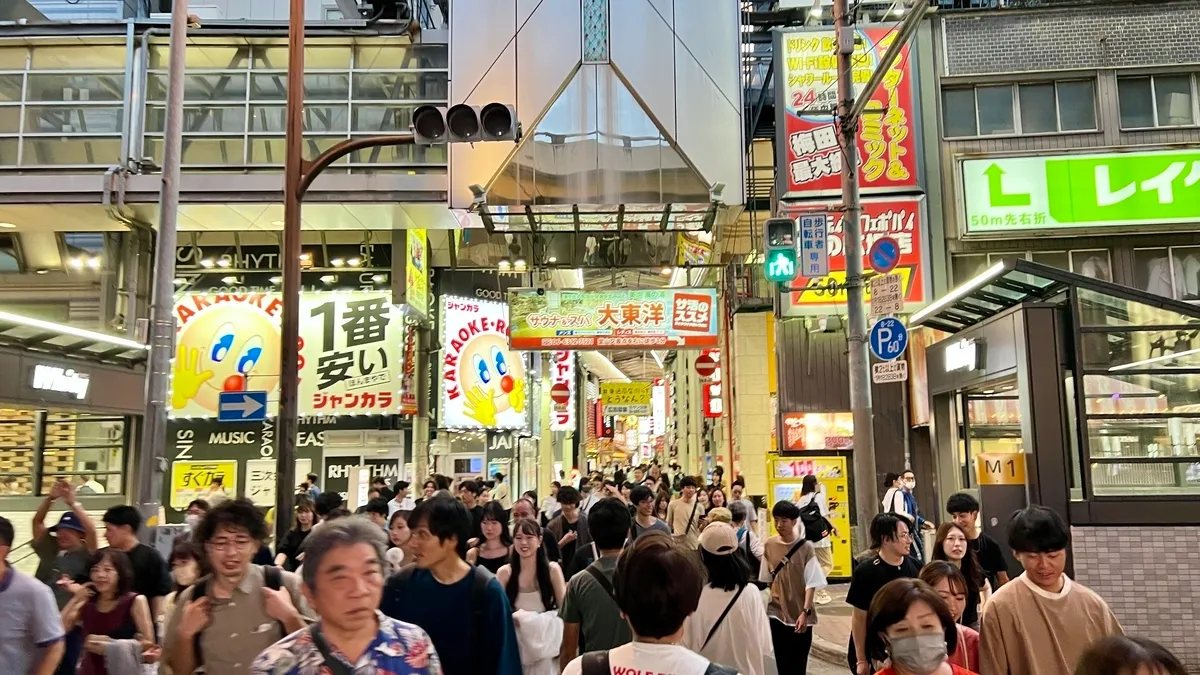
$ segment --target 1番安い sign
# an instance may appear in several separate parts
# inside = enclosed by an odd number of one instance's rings
[[[1026,157],[970,159],[961,161],[965,228],[967,234],[999,234],[1024,231],[1192,223],[1200,220],[1200,150],[1190,149]]]

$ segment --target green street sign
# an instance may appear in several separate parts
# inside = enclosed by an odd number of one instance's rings
[[[797,259],[795,249],[776,249],[767,252],[765,259],[765,276],[768,281],[775,283],[792,281],[797,275]]]
[[[971,234],[994,234],[1020,231],[1192,223],[1200,223],[1200,150],[1156,150],[1124,153],[1081,154],[1035,157],[971,159],[961,161],[966,233]]]

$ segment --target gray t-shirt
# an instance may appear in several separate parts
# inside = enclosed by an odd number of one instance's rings
[[[565,623],[580,624],[580,653],[611,649],[633,641],[628,623],[622,618],[615,600],[609,593],[585,568],[571,578],[559,615]],[[594,564],[611,583],[616,567],[617,557],[603,557]]]
[[[3,672],[7,675],[28,675],[36,664],[42,650],[62,639],[64,634],[61,618],[52,592],[48,587],[34,578],[8,567],[4,576],[0,578],[0,617],[5,617],[0,623],[0,663],[4,664]]]

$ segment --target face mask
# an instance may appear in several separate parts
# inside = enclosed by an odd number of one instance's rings
[[[202,520],[202,516],[198,514],[187,514],[185,517],[185,521],[186,527],[190,530],[194,530],[198,527]]]
[[[915,480],[909,480],[903,482],[903,486],[906,488],[911,490],[911,489],[915,488]]]
[[[189,586],[193,584],[198,576],[195,564],[190,564],[179,567],[171,573],[176,583],[181,586]]]
[[[929,634],[916,636],[897,638],[890,642],[889,654],[892,662],[900,666],[905,670],[915,673],[925,674],[932,673],[947,660],[945,637],[941,634]]]

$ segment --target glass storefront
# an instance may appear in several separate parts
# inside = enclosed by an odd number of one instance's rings
[[[65,479],[75,485],[81,494],[121,494],[125,491],[124,478],[129,439],[127,431],[130,427],[128,417],[41,410],[0,409],[0,496],[38,496],[46,494],[56,480]],[[35,491],[35,482],[40,475],[40,484]]]

